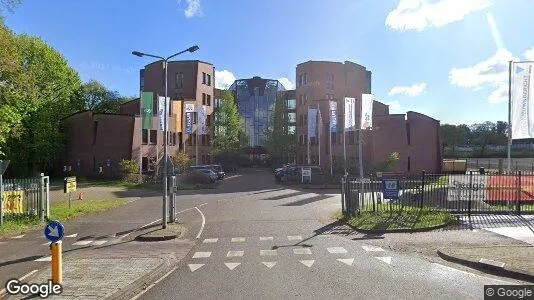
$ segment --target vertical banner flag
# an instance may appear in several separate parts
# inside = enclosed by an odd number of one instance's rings
[[[512,129],[512,139],[519,139],[534,138],[534,124],[530,123],[534,121],[534,107],[529,107],[532,105],[531,101],[534,101],[534,63],[530,62],[521,63],[513,63],[511,106],[512,104],[512,117],[511,121]]]
[[[159,129],[163,131],[164,129],[165,131],[165,118],[164,120],[165,114],[168,116],[169,106],[169,98],[167,98],[167,105],[166,105],[165,104],[165,97],[158,97],[158,107],[159,125]],[[167,123],[167,131],[168,129],[168,121]],[[164,110],[165,107],[166,106],[166,110],[165,108]]]
[[[317,109],[313,108],[309,108],[308,111],[308,138],[315,137],[316,137],[317,127]]]
[[[141,102],[141,107],[142,125],[142,129],[152,129],[153,125],[153,93],[151,92],[144,92],[142,93]]]
[[[185,127],[186,134],[191,135],[193,131],[193,118],[194,108],[194,104],[187,104],[185,105],[186,117],[186,123]]]
[[[372,127],[372,112],[374,97],[374,95],[370,94],[362,94],[361,111],[361,120],[360,129],[367,129],[371,127]]]
[[[335,101],[330,101],[329,103],[330,123],[330,132],[335,133],[337,132],[337,121],[338,123],[337,116],[337,102]]]
[[[207,134],[206,121],[207,114],[205,104],[200,107],[198,119],[199,117],[199,134],[201,135],[205,135]]]
[[[172,109],[171,111],[174,118],[173,127],[172,126],[172,131],[177,132],[182,132],[182,101],[172,101]]]
[[[344,125],[345,131],[354,131],[356,123],[355,120],[355,98],[353,98],[345,97],[345,108],[344,106],[345,112],[344,118],[345,120]]]

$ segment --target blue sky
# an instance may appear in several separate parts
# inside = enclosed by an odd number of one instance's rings
[[[377,100],[389,104],[392,112],[401,113],[410,110],[427,114],[448,124],[472,123],[507,119],[507,60],[534,60],[534,36],[532,32],[532,17],[534,13],[534,0],[360,0],[278,0],[260,1],[238,0],[116,0],[72,1],[62,0],[46,1],[24,0],[14,13],[6,15],[5,22],[15,32],[39,36],[63,54],[73,68],[77,70],[84,81],[95,79],[125,95],[138,95],[139,69],[152,61],[148,58],[139,58],[129,54],[134,50],[163,55],[169,55],[195,44],[201,46],[198,52],[183,55],[181,59],[198,59],[214,63],[219,86],[230,84],[234,78],[247,78],[256,75],[280,80],[290,88],[295,81],[296,64],[309,60],[353,61],[363,65],[373,72],[372,87]]]

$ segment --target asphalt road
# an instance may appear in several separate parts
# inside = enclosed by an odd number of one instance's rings
[[[200,208],[202,220],[198,241],[181,266],[139,297],[141,299],[238,299],[356,299],[360,298],[383,299],[482,299],[484,285],[515,283],[511,280],[490,278],[448,267],[428,260],[421,256],[375,246],[367,239],[351,239],[336,233],[326,221],[326,217],[335,210],[335,202],[339,201],[339,195],[324,194],[312,191],[295,191],[275,184],[271,174],[252,170],[242,176],[231,179],[223,184],[216,195],[196,195],[196,201],[207,203]]]

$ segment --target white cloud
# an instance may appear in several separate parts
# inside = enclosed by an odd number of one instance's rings
[[[388,94],[388,96],[391,96],[399,94],[404,94],[413,97],[417,96],[421,94],[425,91],[427,84],[425,83],[417,83],[410,86],[396,86],[392,88],[391,89]]]
[[[188,18],[191,18],[197,16],[202,16],[201,4],[201,0],[186,0],[187,4],[187,6],[184,11],[184,15]],[[178,0],[178,4],[180,4],[182,0]]]
[[[449,74],[451,84],[461,87],[470,88],[476,91],[488,87],[495,89],[488,98],[489,103],[499,103],[507,101],[508,79],[508,61],[513,60],[517,60],[509,50],[505,49],[498,49],[496,53],[487,59],[482,61],[471,67],[457,68],[452,68]]]
[[[429,27],[440,27],[455,22],[460,21],[471,13],[486,9],[492,5],[492,0],[401,0],[396,8],[387,15],[385,23],[388,27],[398,30],[422,30]]]
[[[498,49],[500,49],[505,48],[499,31],[496,23],[492,13],[488,12],[486,15],[488,24],[490,28],[492,35]]]
[[[283,85],[286,90],[290,90],[295,89],[295,84],[288,79],[289,78],[282,77],[277,80]]]
[[[526,59],[530,61],[534,61],[534,45],[533,47],[525,51],[524,55]]]
[[[215,87],[218,89],[227,89],[233,84],[236,79],[236,78],[233,73],[227,70],[217,71],[216,69],[215,74]]]
[[[393,102],[389,102],[385,104],[388,105],[390,109],[390,113],[404,113],[401,110],[401,104],[397,101],[391,101]]]

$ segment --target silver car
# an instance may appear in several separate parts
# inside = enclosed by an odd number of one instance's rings
[[[211,181],[212,182],[216,182],[218,180],[218,176],[213,170],[209,169],[196,169],[199,171],[206,174],[210,177]]]

